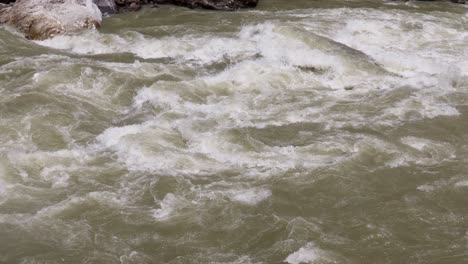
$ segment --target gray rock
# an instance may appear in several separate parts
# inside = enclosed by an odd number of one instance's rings
[[[155,0],[154,2],[158,4],[171,4],[183,6],[191,8],[202,8],[216,10],[234,10],[242,8],[252,8],[257,6],[259,0]]]
[[[408,2],[414,1],[425,2],[448,2],[460,4],[466,4],[468,1],[464,0],[391,0],[391,1]]]
[[[24,34],[29,39],[40,40],[49,38],[60,34],[76,32],[86,29],[96,28],[100,26],[102,19],[102,14],[96,5],[90,0],[18,0],[12,6],[0,9],[0,23],[6,23],[15,27]]]
[[[107,15],[113,14],[117,12],[117,6],[114,0],[93,0],[94,4],[99,8],[102,14]]]

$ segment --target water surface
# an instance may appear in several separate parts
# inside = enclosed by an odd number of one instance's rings
[[[0,28],[0,263],[413,263],[468,263],[468,14],[465,6],[435,3],[403,3],[372,1],[348,1],[264,0],[257,9],[232,13],[192,10],[170,6],[107,17],[101,30],[31,43],[7,27]]]

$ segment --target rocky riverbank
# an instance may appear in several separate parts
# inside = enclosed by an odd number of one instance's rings
[[[50,38],[60,34],[72,33],[86,29],[90,29],[100,27],[103,15],[109,15],[122,12],[137,11],[144,5],[149,5],[156,6],[165,4],[169,4],[193,8],[201,8],[215,10],[233,11],[243,8],[255,8],[260,0],[0,0],[0,24],[5,23],[13,26],[23,33],[29,39],[38,40]],[[466,0],[446,0],[446,2],[465,4]],[[396,1],[409,1],[407,0],[393,0]]]
[[[137,11],[144,5],[174,4],[191,8],[200,8],[231,11],[242,8],[253,8],[258,4],[258,0],[16,0],[0,0],[0,24],[5,23],[13,26],[23,33],[29,39],[38,40],[50,38],[60,34],[77,32],[81,30],[100,27],[103,15],[108,15],[121,12]]]

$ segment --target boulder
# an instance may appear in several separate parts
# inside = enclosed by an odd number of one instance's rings
[[[259,0],[155,0],[154,2],[158,4],[171,4],[193,8],[202,8],[216,10],[236,10],[242,8],[252,8],[257,6]]]
[[[459,4],[466,4],[468,1],[464,0],[393,0],[391,1],[408,2],[414,1],[427,2],[449,2]]]
[[[0,23],[6,23],[15,27],[24,34],[28,39],[39,40],[46,39],[60,34],[77,32],[86,29],[96,28],[100,26],[102,19],[102,15],[99,9],[93,2],[93,0],[17,0],[13,6],[0,9]]]
[[[113,14],[117,12],[117,6],[114,0],[93,0],[94,4],[99,8],[102,14],[107,15]]]
[[[137,11],[140,9],[141,9],[142,5],[147,3],[147,1],[141,0],[115,0],[115,2],[117,6],[118,12],[122,12]]]
[[[157,6],[156,0],[114,0],[117,6],[118,13],[119,12],[123,12],[136,11],[140,9],[143,5],[152,4],[153,8]]]

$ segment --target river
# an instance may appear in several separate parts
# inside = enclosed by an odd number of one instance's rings
[[[468,263],[468,8],[458,4],[385,2],[376,0],[358,1],[263,0],[257,9],[234,12],[215,12],[164,6],[105,18],[102,29],[33,43],[6,26],[0,27],[0,263],[97,263],[226,263],[236,264],[279,263],[438,263],[456,264]]]

